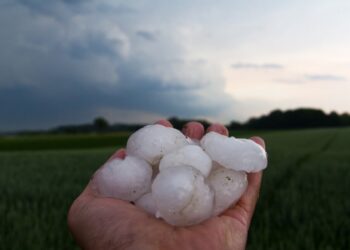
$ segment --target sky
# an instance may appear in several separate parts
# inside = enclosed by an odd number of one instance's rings
[[[96,116],[103,116],[113,123],[149,123],[161,118],[176,116],[182,118],[207,119],[214,122],[246,121],[249,117],[265,114],[277,108],[282,110],[303,107],[321,108],[326,111],[350,112],[350,2],[337,0],[249,1],[219,0],[168,1],[156,0],[121,1],[115,0],[0,0],[0,132],[27,129],[44,129],[64,124],[77,124],[91,122]]]

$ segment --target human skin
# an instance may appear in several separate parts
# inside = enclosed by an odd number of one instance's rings
[[[261,182],[262,172],[248,174],[248,185],[247,189],[238,202],[223,213],[200,224],[188,227],[176,227],[168,224],[162,220],[155,218],[129,202],[112,198],[104,198],[98,193],[93,177],[83,191],[72,204],[68,214],[68,226],[73,236],[80,247],[84,249],[104,249],[153,250],[164,249],[168,250],[177,249],[185,250],[189,249],[212,250],[236,250],[245,249],[250,224],[258,198]],[[189,122],[183,129],[184,134],[194,139],[200,139],[204,134],[204,128],[202,124],[195,122]],[[228,131],[223,125],[214,124],[208,128],[207,132],[214,131],[228,136]],[[125,150],[121,149],[112,155],[108,161],[117,158],[123,159],[126,155]],[[265,142],[259,137],[252,137],[251,139],[265,148]],[[162,120],[157,123],[168,127],[172,126],[168,121]]]

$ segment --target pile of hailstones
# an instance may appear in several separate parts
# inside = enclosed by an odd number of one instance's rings
[[[267,158],[265,150],[261,146],[249,139],[239,139],[224,136],[215,132],[208,132],[199,142],[186,137],[178,130],[160,125],[148,125],[133,133],[128,140],[126,150],[127,155],[125,159],[114,159],[106,163],[97,173],[95,179],[101,195],[133,202],[150,214],[158,218],[163,218],[167,223],[178,226],[185,226],[197,224],[211,217],[218,215],[229,207],[236,203],[247,188],[247,172],[256,172],[267,167]]]

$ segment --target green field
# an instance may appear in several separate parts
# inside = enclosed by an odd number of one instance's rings
[[[350,136],[350,128],[345,129],[328,129],[266,132],[260,133],[266,141],[269,158],[269,166],[264,175],[262,191],[251,229],[247,249],[350,249],[350,150],[349,146]],[[1,249],[77,249],[66,227],[66,214],[71,203],[83,188],[92,174],[114,150],[124,144],[127,136],[123,134],[108,135],[52,136],[0,138],[0,239]],[[249,132],[243,134],[248,137]]]
[[[121,145],[125,145],[128,137],[129,133],[125,132],[116,132],[118,133],[104,134],[89,134],[67,135],[38,135],[16,136],[6,136],[0,137],[0,151],[18,151],[39,150],[43,150],[74,149],[91,149],[98,148],[115,147]]]

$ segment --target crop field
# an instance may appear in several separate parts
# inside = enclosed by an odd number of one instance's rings
[[[260,198],[250,231],[247,249],[350,249],[350,128],[341,129],[325,129],[261,132],[261,136],[265,139],[269,156],[269,165],[264,174],[262,190]],[[111,134],[113,135],[36,136],[0,138],[0,249],[78,249],[67,230],[66,219],[67,211],[74,198],[80,193],[93,173],[116,149],[125,144],[127,134]],[[248,136],[254,133],[247,131],[242,134]],[[233,130],[232,135],[238,135]]]

